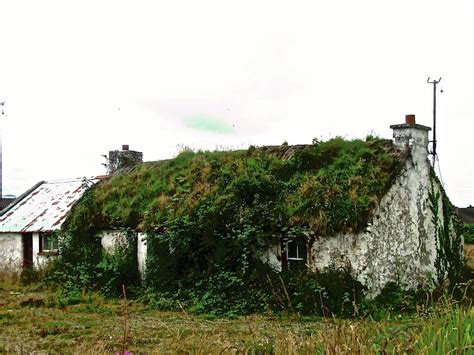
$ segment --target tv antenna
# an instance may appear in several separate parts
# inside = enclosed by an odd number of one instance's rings
[[[433,134],[432,147],[432,151],[429,153],[432,154],[432,162],[433,168],[435,167],[435,163],[437,154],[436,150],[437,146],[436,133],[436,92],[437,84],[439,84],[442,78],[441,77],[437,80],[430,81],[430,77],[428,77],[427,82],[428,83],[433,85]],[[442,88],[440,92],[443,92]]]

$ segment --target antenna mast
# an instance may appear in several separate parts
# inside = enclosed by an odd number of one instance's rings
[[[432,154],[432,161],[433,169],[435,166],[436,157],[437,153],[436,150],[437,146],[436,133],[436,90],[437,84],[441,81],[441,77],[437,80],[430,81],[430,77],[429,76],[426,83],[433,84],[433,134],[432,147],[432,151],[429,153]]]

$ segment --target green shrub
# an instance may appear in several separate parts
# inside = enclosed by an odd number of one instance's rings
[[[470,244],[474,244],[474,224],[464,224],[463,226],[463,230],[464,242]]]
[[[101,291],[105,296],[112,297],[116,297],[122,295],[122,285],[127,285],[128,296],[132,296],[136,288],[139,284],[140,276],[137,267],[137,241],[135,233],[131,231],[124,231],[125,237],[123,240],[119,240],[114,246],[113,250],[103,251],[101,260],[97,266],[97,271],[98,285]]]
[[[352,277],[350,268],[331,266],[321,271],[315,273],[305,270],[297,271],[285,270],[280,274],[273,275],[273,279],[269,279],[269,286],[272,291],[271,295],[274,305],[273,309],[277,311],[289,311],[307,315],[330,316],[336,315],[337,316],[348,317],[357,315],[357,304],[359,304],[363,295],[363,286]]]

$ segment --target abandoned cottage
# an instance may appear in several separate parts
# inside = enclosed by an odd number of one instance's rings
[[[223,265],[237,256],[233,254],[243,242],[253,256],[275,270],[306,268],[315,271],[331,266],[349,266],[354,277],[367,288],[368,296],[375,296],[389,283],[394,282],[406,289],[413,289],[421,286],[431,288],[460,270],[463,255],[462,240],[455,211],[427,159],[430,128],[415,123],[414,116],[408,115],[404,124],[393,125],[393,141],[370,137],[365,140],[345,141],[339,138],[309,145],[264,147],[232,152],[184,152],[174,159],[166,161],[140,163],[132,167],[122,168],[90,189],[93,203],[88,206],[88,225],[79,226],[100,236],[102,246],[111,253],[115,245],[125,242],[135,243],[137,253],[137,266],[145,275],[155,269],[147,265],[147,254],[156,252],[160,247],[159,255],[168,260],[176,259],[182,274],[197,263],[189,255],[202,250],[209,265]],[[0,220],[0,245],[1,267],[40,265],[39,259],[46,250],[55,250],[47,236],[60,226],[69,210],[84,192],[85,187],[76,186],[74,197],[69,199],[59,198],[58,205],[64,206],[53,224],[42,225],[40,208],[31,209],[35,196],[43,194],[46,201],[51,192],[45,190],[47,184],[36,193],[29,192],[30,199],[20,199],[3,214]],[[40,218],[23,218],[27,210]],[[55,205],[53,198],[48,204]]]

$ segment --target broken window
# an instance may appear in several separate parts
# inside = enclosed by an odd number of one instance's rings
[[[307,246],[306,239],[301,237],[296,237],[298,238],[293,238],[284,242],[282,246],[282,254],[283,264],[287,266],[291,270],[302,270],[306,268],[307,260]]]

